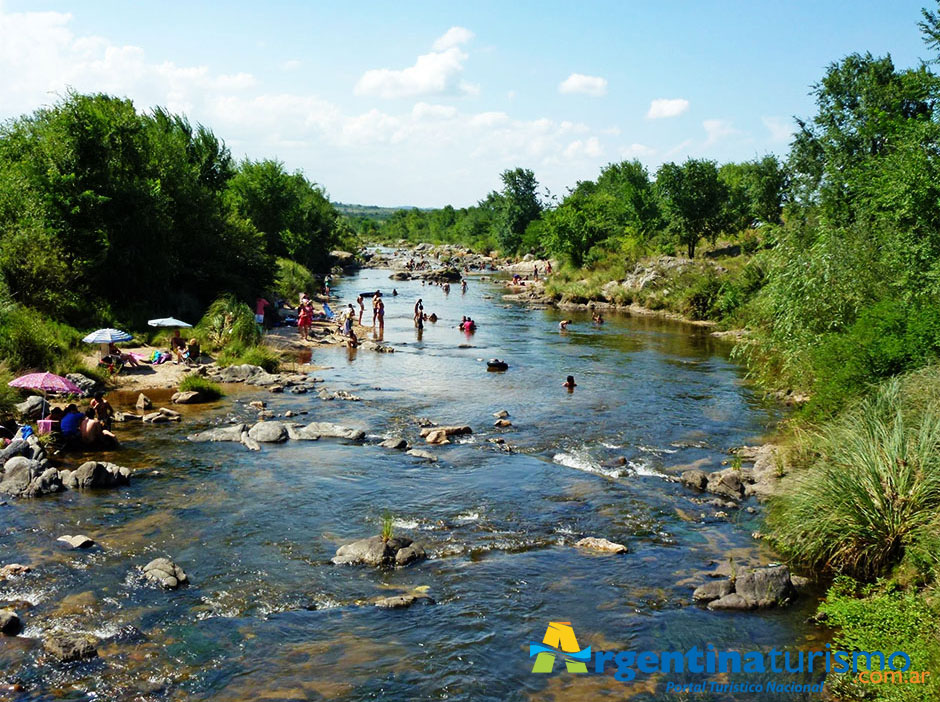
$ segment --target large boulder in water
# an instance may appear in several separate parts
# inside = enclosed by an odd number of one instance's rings
[[[365,437],[365,432],[361,430],[348,427],[342,425],[325,422],[312,422],[301,430],[307,433],[326,438],[337,438],[355,441],[362,441]]]
[[[279,443],[288,440],[288,432],[286,427],[283,422],[269,421],[262,421],[255,424],[248,432],[248,436],[255,441],[262,443]]]
[[[735,592],[745,598],[752,607],[762,608],[786,605],[795,593],[792,583],[789,570],[785,565],[758,568],[738,574],[735,581]]]
[[[4,494],[14,497],[33,497],[58,492],[64,489],[57,470],[48,466],[48,462],[27,458],[23,456],[15,456],[5,462],[0,480],[0,494]]]
[[[62,662],[71,662],[94,658],[98,656],[96,639],[82,635],[72,634],[54,635],[44,642],[44,649]]]
[[[59,473],[62,481],[67,487],[75,489],[94,489],[107,488],[129,484],[130,469],[107,462],[87,461],[74,471],[63,470]]]
[[[377,567],[381,566],[404,565],[424,559],[426,556],[423,548],[405,537],[394,537],[386,541],[380,536],[374,536],[369,538],[359,540],[340,547],[332,560],[333,564],[342,565],[362,564]]]
[[[222,427],[217,427],[193,434],[187,437],[189,441],[196,442],[240,442],[242,432],[247,430],[247,424],[239,423]]]

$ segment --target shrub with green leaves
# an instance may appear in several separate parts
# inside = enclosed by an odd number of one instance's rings
[[[904,592],[883,581],[873,585],[863,585],[846,576],[835,579],[818,611],[825,616],[828,625],[834,627],[833,649],[849,651],[882,651],[887,655],[900,650],[911,658],[910,671],[936,671],[940,665],[940,630],[937,611],[926,598],[909,591]],[[869,700],[880,702],[918,702],[940,698],[940,677],[928,676],[924,684],[860,684],[852,673],[840,674],[832,673],[826,681],[837,699]]]
[[[179,384],[179,390],[182,392],[194,391],[199,392],[205,400],[217,400],[225,395],[219,385],[203,377],[195,375],[189,375]]]
[[[240,344],[247,347],[255,345],[260,342],[262,335],[261,329],[255,320],[253,312],[249,306],[231,295],[226,295],[217,299],[211,304],[203,317],[197,325],[197,330],[209,343],[213,348],[218,349],[233,344]]]
[[[816,455],[811,466],[797,475],[781,497],[772,502],[769,522],[775,543],[789,557],[808,566],[868,579],[887,573],[917,544],[936,536],[940,506],[940,413],[932,406],[916,412],[906,407],[902,382],[897,378],[885,382],[870,396],[810,437],[810,451]]]

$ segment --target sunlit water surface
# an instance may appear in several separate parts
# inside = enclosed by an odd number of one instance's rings
[[[691,591],[706,572],[733,559],[737,567],[773,561],[775,556],[750,537],[759,517],[735,509],[725,519],[672,479],[688,466],[716,469],[734,446],[757,442],[779,417],[778,409],[756,397],[728,357],[729,347],[699,328],[654,319],[610,315],[603,327],[592,326],[589,315],[564,313],[576,322],[565,334],[558,331],[559,312],[503,303],[499,286],[473,279],[467,292],[389,280],[387,271],[367,270],[340,282],[334,307],[379,287],[388,295],[385,339],[395,354],[317,347],[312,358],[325,387],[359,395],[361,403],[230,387],[227,398],[211,407],[186,408],[182,424],[119,428],[123,449],[109,458],[136,470],[131,486],[112,491],[65,494],[0,506],[0,563],[23,562],[35,567],[29,576],[0,583],[0,601],[15,601],[32,640],[0,638],[0,681],[24,685],[16,699],[200,700],[439,699],[472,700],[662,699],[666,680],[701,678],[642,674],[631,684],[606,676],[567,674],[559,661],[554,675],[533,675],[527,642],[541,640],[549,621],[571,621],[581,646],[599,650],[684,650],[694,645],[739,650],[820,646],[806,620],[814,604],[805,600],[786,610],[732,614],[711,612],[691,604]],[[330,440],[266,446],[257,454],[237,444],[192,444],[184,436],[217,423],[255,417],[246,402],[263,398],[276,413],[308,411],[302,421],[332,421],[363,428],[373,442],[358,446]],[[339,544],[379,532],[384,512],[393,514],[396,531],[423,543],[432,557],[424,563],[392,571],[330,565]],[[435,465],[373,444],[379,437],[400,436],[419,446],[418,417],[470,425],[475,432],[446,446],[428,448],[441,458]],[[88,632],[105,640],[97,661],[61,667],[44,657],[38,641],[53,630]],[[160,592],[142,581],[138,568],[164,554],[188,571],[192,585],[175,592]],[[423,587],[436,604],[401,610],[377,609],[370,600]],[[595,555],[572,547],[583,536],[601,536],[630,547],[627,556]],[[83,532],[100,545],[87,553],[62,550],[55,536]],[[442,319],[418,334],[410,319],[418,296]],[[464,313],[479,321],[479,331],[469,337],[454,327]],[[488,373],[484,361],[495,356],[509,361],[508,373]],[[495,429],[493,412],[508,410],[513,427]],[[786,681],[788,676],[731,676],[731,680]],[[561,384],[573,374],[579,386],[570,395]],[[503,437],[512,454],[487,439]],[[696,695],[696,699],[734,699],[738,696]],[[604,467],[621,456],[625,466]]]

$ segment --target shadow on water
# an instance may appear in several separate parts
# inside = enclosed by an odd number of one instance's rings
[[[780,612],[720,614],[691,605],[691,590],[718,569],[768,563],[776,556],[750,537],[758,517],[705,504],[673,480],[689,464],[714,470],[734,446],[755,441],[779,419],[779,411],[747,390],[725,344],[700,329],[657,319],[611,315],[597,328],[586,314],[564,313],[575,322],[566,334],[558,333],[559,312],[501,305],[496,286],[474,280],[464,295],[410,281],[398,282],[399,297],[388,296],[384,338],[395,354],[315,348],[311,358],[328,389],[350,391],[361,401],[322,401],[315,395],[277,395],[235,387],[222,402],[186,410],[181,424],[119,426],[122,449],[108,458],[136,470],[130,486],[107,492],[72,493],[0,506],[0,562],[30,563],[33,573],[0,583],[0,602],[15,602],[26,623],[25,638],[0,640],[0,681],[24,685],[20,699],[394,699],[530,700],[601,697],[661,699],[665,677],[643,676],[628,684],[606,676],[532,675],[527,644],[541,639],[549,621],[571,621],[581,645],[594,649],[679,650],[711,644],[720,649],[820,646],[805,620],[815,605],[808,599]],[[307,412],[301,421],[333,421],[364,429],[370,438],[363,446],[328,440],[266,446],[256,454],[237,444],[191,444],[185,435],[216,424],[253,420],[250,400],[263,399],[275,414]],[[329,561],[339,544],[379,532],[384,512],[392,513],[396,532],[423,542],[432,558],[411,568],[388,571],[332,566]],[[432,464],[373,443],[390,434],[417,444],[420,418],[471,425],[475,433],[433,450],[440,461]],[[57,631],[88,632],[103,640],[97,662],[59,667],[34,643]],[[191,586],[174,592],[157,591],[143,581],[138,568],[157,556],[170,556],[190,574]],[[359,289],[389,288],[386,271],[365,271],[337,285],[337,305],[353,300]],[[428,594],[437,604],[390,611],[372,606],[377,597],[415,591]],[[600,536],[629,546],[627,556],[596,556],[572,547],[583,536]],[[98,545],[87,552],[64,551],[54,539],[64,533],[87,533]],[[410,315],[416,297],[441,318],[417,334]],[[480,328],[469,337],[455,328],[463,314],[476,319]],[[510,363],[506,373],[487,373],[485,361],[496,356]],[[497,410],[509,411],[512,427],[493,427]],[[574,375],[579,386],[569,395],[561,385],[566,375]]]

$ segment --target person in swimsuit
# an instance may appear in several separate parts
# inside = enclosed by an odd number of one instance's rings
[[[376,308],[376,310],[379,327],[380,330],[384,330],[384,312],[385,306],[380,296]]]
[[[313,314],[312,305],[308,299],[305,303],[301,305],[298,315],[298,322],[297,322],[301,337],[304,341],[308,341],[309,329],[312,324],[312,318]]]
[[[362,323],[362,317],[364,310],[364,300],[361,294],[357,297],[357,302],[359,307],[358,322],[360,326]]]

